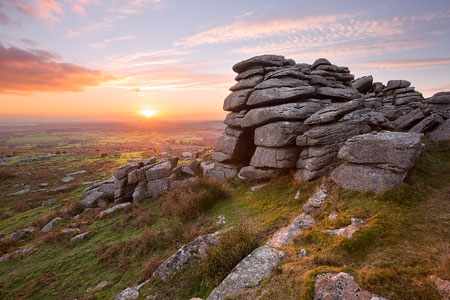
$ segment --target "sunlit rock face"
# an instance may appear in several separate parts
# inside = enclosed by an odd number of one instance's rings
[[[311,64],[299,63],[278,55],[261,55],[242,61],[233,66],[233,70],[237,73],[235,85],[230,88],[231,93],[225,98],[223,108],[230,112],[223,122],[227,125],[223,136],[219,137],[214,147],[213,161],[207,175],[221,180],[237,176],[242,179],[264,180],[291,172],[299,181],[308,181],[331,173],[341,162],[338,156],[339,151],[346,141],[352,137],[383,130],[408,132],[421,134],[436,130],[432,136],[437,140],[441,140],[450,134],[446,120],[450,118],[450,93],[441,92],[426,100],[407,80],[391,80],[385,85],[380,82],[374,82],[370,75],[355,79],[347,67],[335,65],[325,58],[319,58]],[[390,173],[384,168],[377,168],[378,175],[392,177],[384,186],[373,188],[374,190],[392,187],[392,183],[403,180],[405,172]]]

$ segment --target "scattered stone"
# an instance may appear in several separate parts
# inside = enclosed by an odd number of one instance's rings
[[[82,233],[77,235],[72,238],[71,237],[71,242],[79,240],[83,240],[91,233],[89,232],[84,232],[86,233]]]
[[[326,233],[332,235],[337,235],[344,236],[350,239],[357,230],[363,225],[364,225],[364,221],[361,219],[351,217],[351,224],[345,227],[333,230],[325,230]]]
[[[66,175],[67,176],[74,176],[84,174],[88,172],[85,170],[81,170],[79,171],[73,172]]]
[[[263,184],[256,185],[251,187],[250,190],[251,192],[252,190],[252,192],[263,188],[267,186],[267,183],[263,183]]]
[[[305,249],[301,249],[301,251],[297,254],[297,258],[300,258],[307,255],[307,251]]]
[[[113,299],[115,300],[124,300],[137,299],[139,296],[139,290],[150,281],[148,280],[139,285],[134,287],[129,287],[124,290],[118,295]]]
[[[42,183],[41,182],[40,187],[46,187],[50,184],[46,183]]]
[[[61,230],[61,233],[67,234],[75,232],[80,232],[80,229],[78,228],[68,228]]]
[[[108,281],[104,281],[106,280],[102,281],[97,285],[95,287],[91,287],[86,290],[87,293],[92,293],[102,290],[108,283]]]
[[[58,201],[54,199],[50,199],[48,200],[44,202],[43,202],[41,206],[44,207],[55,205],[57,202]]]
[[[218,216],[218,221],[216,223],[217,226],[222,226],[226,224],[226,221],[225,216],[221,215]]]
[[[98,206],[98,203],[101,201],[106,201],[106,197],[105,194],[97,190],[93,190],[93,191],[83,198],[79,200],[79,203],[83,205],[85,207],[93,208]]]
[[[12,257],[17,258],[15,257],[20,257],[30,252],[34,249],[34,246],[31,246],[24,249],[16,251],[12,253],[6,254],[0,257],[0,262],[2,262]]]
[[[8,194],[8,196],[17,196],[29,193],[30,192],[30,188],[28,187],[27,187],[24,189],[14,193]]]
[[[352,275],[343,272],[338,273],[330,273],[320,274],[316,276],[315,284],[314,289],[314,300],[387,300],[387,299],[376,295],[368,291],[361,288],[356,281]]]
[[[109,215],[119,210],[121,210],[131,205],[130,201],[125,203],[123,203],[115,205],[107,209],[102,211],[98,216],[98,218],[101,218],[107,215]]]
[[[294,197],[294,200],[298,200],[300,197],[300,190],[298,190]]]
[[[69,187],[64,185],[62,186],[60,186],[49,190],[49,192],[61,192],[69,189]]]
[[[58,222],[62,220],[62,218],[58,217],[56,217],[44,226],[41,230],[41,232],[46,233],[50,232]]]
[[[239,263],[231,272],[211,293],[206,300],[222,300],[229,294],[238,292],[245,288],[256,286],[265,278],[270,277],[272,271],[281,261],[285,254],[284,252],[265,245],[256,249]]]
[[[264,180],[268,180],[274,178],[276,178],[283,174],[283,170],[279,169],[267,168],[258,168],[251,166],[246,166],[241,169],[238,176],[243,179]]]
[[[337,219],[337,214],[334,212],[333,212],[328,216],[328,220],[333,221]]]
[[[62,179],[60,180],[64,183],[68,183],[75,180],[75,178],[71,176],[67,176]]]

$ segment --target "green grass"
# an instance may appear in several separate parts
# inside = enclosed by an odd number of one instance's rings
[[[265,187],[254,192],[249,191],[253,183],[235,180],[224,183],[225,193],[210,186],[202,186],[211,193],[203,204],[195,207],[196,213],[190,218],[183,219],[181,215],[165,212],[163,199],[147,199],[129,209],[101,219],[94,218],[96,211],[85,215],[74,225],[92,233],[88,239],[71,245],[56,235],[53,240],[40,234],[33,235],[20,243],[20,249],[32,244],[38,245],[34,251],[19,260],[10,260],[0,263],[0,299],[112,299],[126,287],[133,286],[149,277],[157,264],[172,255],[177,248],[200,235],[230,226],[250,228],[251,234],[232,232],[219,247],[211,249],[206,260],[180,272],[166,282],[155,280],[141,290],[141,295],[169,295],[171,299],[189,299],[195,296],[205,297],[241,258],[272,235],[278,228],[285,226],[302,211],[302,206],[322,182],[298,183],[287,176],[272,181]],[[285,248],[288,258],[277,268],[272,277],[263,281],[260,285],[233,296],[233,299],[313,299],[314,276],[320,273],[344,271],[351,273],[364,288],[392,300],[399,299],[440,299],[427,277],[432,274],[441,275],[441,255],[450,248],[450,204],[447,197],[450,192],[450,144],[428,144],[426,151],[404,182],[390,191],[376,194],[371,192],[362,193],[346,191],[329,182],[331,196],[325,203],[323,212],[316,214],[317,224],[297,237],[292,245]],[[60,205],[56,207],[32,209],[24,212],[16,212],[8,207],[25,198],[17,197],[4,208],[10,216],[0,220],[0,230],[8,232],[26,225],[32,221],[80,196],[82,186],[59,196]],[[350,217],[363,218],[367,223],[349,239],[325,234],[322,230],[338,228],[350,224]],[[69,160],[69,168],[80,169],[95,165],[95,159],[91,161]],[[86,290],[104,280],[109,282],[105,288],[93,294],[87,294]],[[219,215],[225,216],[227,224],[220,227],[214,225]],[[295,255],[304,247],[309,255],[295,260]],[[331,212],[338,212],[338,219],[330,222],[327,218]],[[65,219],[58,228],[70,226],[71,222]],[[112,259],[109,265],[101,259],[102,255]],[[10,192],[10,188],[0,185],[1,192]],[[300,189],[300,199],[293,198]]]

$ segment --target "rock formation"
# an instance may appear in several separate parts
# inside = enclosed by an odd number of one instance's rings
[[[394,131],[407,131],[418,134],[428,132],[443,123],[434,134],[435,140],[448,139],[450,111],[450,92],[437,93],[433,97],[426,99],[406,80],[391,80],[385,85],[379,82],[373,82],[373,76],[365,76],[355,80],[348,68],[334,65],[324,58],[317,59],[312,65],[303,63],[298,64],[290,59],[275,55],[262,55],[238,63],[232,68],[238,74],[230,95],[225,98],[223,109],[230,112],[223,122],[227,125],[223,136],[219,137],[214,145],[213,164],[209,165],[204,174],[221,180],[237,176],[242,179],[265,180],[291,172],[301,181],[308,181],[330,173],[338,164],[338,153],[340,149],[349,138],[375,131],[385,130]],[[406,169],[396,175],[403,180]],[[386,184],[381,188],[391,188],[393,184]]]

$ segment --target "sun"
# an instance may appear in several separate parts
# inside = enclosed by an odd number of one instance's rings
[[[137,112],[140,114],[140,115],[145,117],[146,118],[150,118],[156,115],[159,112],[156,110],[151,109],[147,109],[145,110],[141,110]]]

